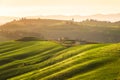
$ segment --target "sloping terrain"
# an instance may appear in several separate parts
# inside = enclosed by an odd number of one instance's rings
[[[65,47],[55,42],[45,41],[32,41],[26,42],[12,41],[10,42],[1,42],[0,45],[0,80],[46,80],[119,80],[120,78],[120,43],[112,44],[93,44],[81,45],[70,47]]]
[[[44,40],[57,40],[59,38],[65,38],[69,40],[83,40],[91,42],[97,42],[101,43],[112,42],[120,42],[120,22],[114,22],[114,23],[102,21],[91,20],[87,20],[82,22],[78,22],[68,21],[58,20],[40,19],[24,19],[24,18],[19,20],[15,20],[13,21],[8,23],[1,26],[0,27],[0,41],[11,40],[15,40],[20,39],[24,37],[36,37],[40,38]]]

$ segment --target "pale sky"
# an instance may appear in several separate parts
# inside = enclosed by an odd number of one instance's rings
[[[48,15],[86,15],[101,14],[105,14],[120,13],[120,0],[0,0],[0,16],[31,16]]]

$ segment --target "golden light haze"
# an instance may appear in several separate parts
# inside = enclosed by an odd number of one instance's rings
[[[107,14],[116,13],[120,13],[120,0],[0,0],[0,16],[28,16],[49,15],[83,15],[100,14]]]

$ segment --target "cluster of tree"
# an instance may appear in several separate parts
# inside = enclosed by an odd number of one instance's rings
[[[85,20],[79,23],[80,25],[93,26],[98,26],[96,27],[102,26],[111,27],[115,25],[116,25],[116,23],[107,21],[99,21],[92,19],[88,19],[86,20]]]

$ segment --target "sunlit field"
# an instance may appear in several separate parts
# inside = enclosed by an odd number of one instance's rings
[[[120,64],[119,66],[120,60],[119,58],[120,54],[120,45],[119,43],[113,44],[92,44],[80,45],[69,47],[64,46],[56,42],[50,41],[31,41],[27,42],[15,41],[9,41],[7,42],[1,42],[0,45],[0,79],[3,80],[7,80],[5,79],[12,80],[81,80],[112,80],[119,79],[120,73],[119,75],[120,69]]]
[[[0,0],[0,80],[120,80],[120,0]]]

